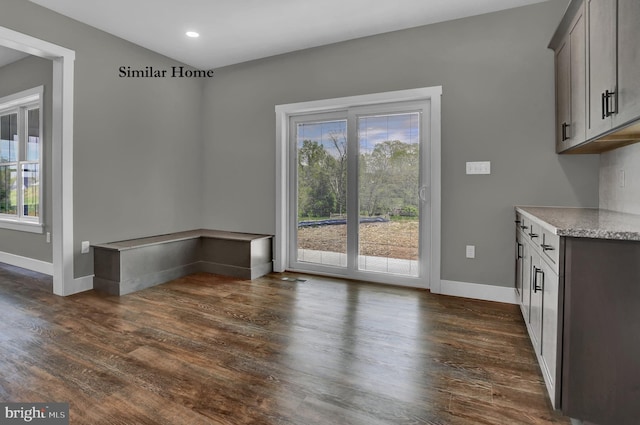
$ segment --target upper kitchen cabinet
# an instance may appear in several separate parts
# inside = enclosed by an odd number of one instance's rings
[[[599,153],[640,141],[640,37],[638,33],[640,22],[640,0],[572,0],[549,46],[556,53],[556,73],[557,153]]]
[[[551,45],[555,52],[556,115],[556,152],[562,152],[585,141],[586,137],[586,22],[584,14],[584,5],[580,3],[573,3],[578,6],[576,10],[565,16],[564,24],[559,29]]]
[[[616,0],[587,0],[589,28],[588,38],[589,54],[589,71],[588,88],[589,100],[588,127],[587,132],[588,138],[596,137],[610,130],[613,126],[613,115],[615,114],[617,101],[616,65]]]
[[[618,29],[617,33],[618,77],[618,113],[614,115],[614,125],[624,125],[640,117],[640,0],[618,0]]]

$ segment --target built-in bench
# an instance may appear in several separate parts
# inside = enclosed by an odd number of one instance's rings
[[[197,272],[205,272],[236,277],[243,279],[254,279],[272,271],[272,236],[200,229],[157,236],[141,238],[103,244],[93,245],[94,261],[94,289],[114,295],[123,295]]]

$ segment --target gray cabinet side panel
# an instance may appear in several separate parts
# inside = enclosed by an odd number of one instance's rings
[[[640,311],[640,243],[579,238],[566,238],[565,298],[565,332],[564,337],[562,410],[566,415],[603,425],[635,425],[640,415]]]

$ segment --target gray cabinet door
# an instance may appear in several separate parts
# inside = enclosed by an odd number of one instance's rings
[[[586,111],[587,106],[586,57],[586,22],[584,14],[584,7],[581,7],[573,23],[569,37],[570,47],[571,103],[571,117],[570,126],[566,132],[570,148],[586,141],[586,130],[587,126],[586,121],[587,116]]]
[[[522,245],[519,237],[516,231],[516,243],[515,247],[516,251],[515,272],[515,287],[517,295],[518,302],[521,303],[522,301]]]
[[[586,140],[587,117],[586,112],[587,108],[586,55],[586,23],[584,11],[584,5],[581,5],[570,23],[567,33],[555,50],[556,92],[556,151],[559,153],[582,143]]]
[[[531,287],[531,250],[529,245],[520,232],[520,242],[522,246],[522,283],[521,304],[521,308],[524,320],[528,323],[530,319],[530,309]]]
[[[606,132],[612,128],[612,117],[605,114],[606,110],[605,102],[609,101],[609,110],[613,110],[614,97],[606,98],[606,93],[616,92],[616,0],[588,0],[589,44],[589,84],[588,88],[589,104],[589,119],[587,133],[588,138],[594,137]]]
[[[542,330],[543,302],[543,291],[544,279],[542,265],[542,261],[539,254],[532,249],[531,252],[531,266],[530,279],[531,283],[530,304],[529,320],[531,333],[532,344],[537,354],[540,354]]]
[[[640,117],[640,36],[638,32],[640,25],[640,0],[618,0],[618,96],[618,113],[614,117],[614,125],[622,125]]]
[[[545,375],[545,380],[554,408],[558,409],[560,401],[560,392],[558,386],[558,371],[557,364],[559,344],[558,345],[559,309],[559,277],[545,261],[540,264],[541,272],[538,277],[538,283],[542,288],[542,322],[541,357],[542,359],[541,368]]]
[[[571,131],[571,52],[570,37],[567,36],[556,52],[556,57],[555,61],[556,69],[556,151],[561,152],[568,148],[571,138],[569,131]]]

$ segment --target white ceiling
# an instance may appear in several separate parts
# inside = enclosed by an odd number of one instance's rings
[[[536,3],[544,0],[325,0],[110,0],[30,0],[35,3],[197,68],[209,69],[298,50],[381,33]],[[184,36],[187,29],[201,33],[200,38],[191,39]]]

